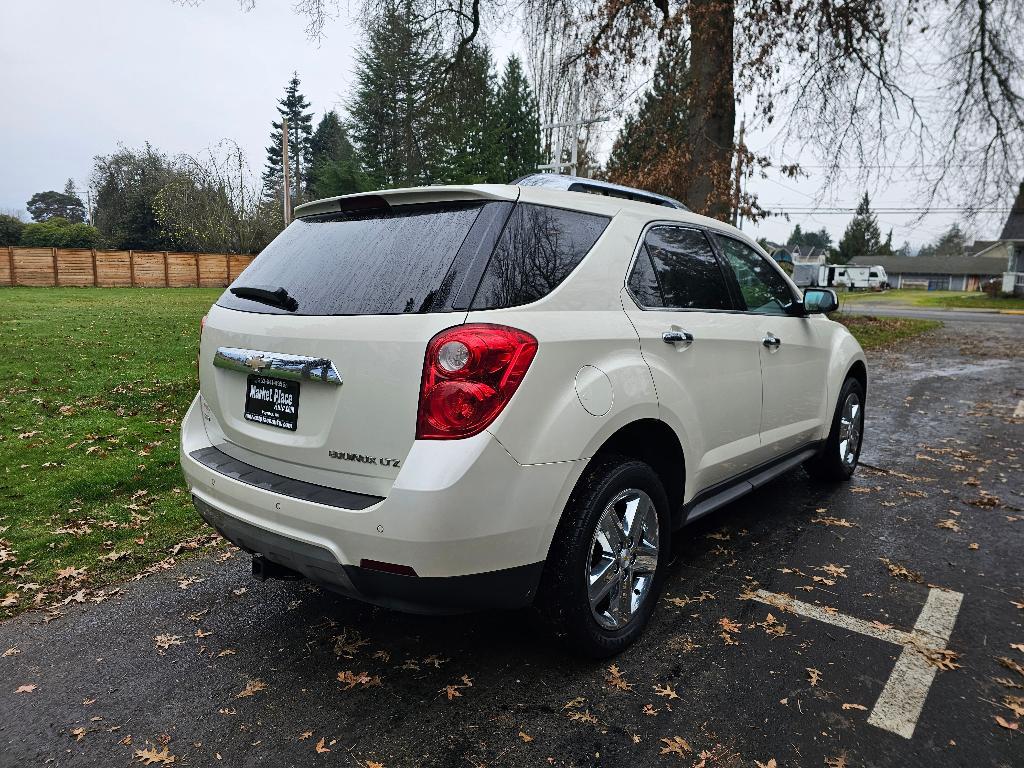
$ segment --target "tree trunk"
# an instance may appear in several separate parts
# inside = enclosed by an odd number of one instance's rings
[[[735,107],[733,72],[735,0],[689,0],[687,11],[690,33],[690,58],[691,96],[686,141],[689,151],[689,187],[684,202],[696,212],[725,221],[729,220],[733,199],[731,172],[734,150]]]

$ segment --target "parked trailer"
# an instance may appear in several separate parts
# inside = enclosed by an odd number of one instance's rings
[[[819,267],[815,285],[819,287],[845,287],[849,290],[883,290],[888,287],[888,277],[883,267],[879,266],[866,267],[843,265],[832,265],[826,264]]]

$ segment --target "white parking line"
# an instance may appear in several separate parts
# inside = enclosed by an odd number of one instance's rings
[[[937,671],[925,658],[925,653],[945,650],[963,599],[962,593],[932,587],[912,632],[908,632],[825,609],[785,595],[759,590],[755,593],[754,599],[775,607],[877,639],[904,646],[893,670],[868,718],[868,723],[910,739]]]

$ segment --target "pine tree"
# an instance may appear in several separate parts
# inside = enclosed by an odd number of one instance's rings
[[[667,33],[661,44],[656,64],[651,88],[645,93],[635,114],[627,118],[614,143],[607,166],[607,174],[612,180],[642,185],[650,175],[660,176],[659,168],[669,152],[675,152],[685,136],[689,110],[688,100],[689,80],[689,49],[678,26]],[[665,183],[655,184],[668,195],[677,191],[666,188]]]
[[[854,217],[847,226],[839,243],[837,258],[837,263],[847,263],[852,259],[865,256],[878,255],[883,247],[883,243],[876,215],[871,212],[869,195],[865,192],[858,206]],[[891,231],[887,243],[891,253]]]
[[[434,171],[439,153],[435,124],[437,108],[430,98],[431,87],[439,77],[441,63],[430,38],[431,33],[417,13],[414,0],[384,0],[378,13],[366,22],[367,41],[356,54],[355,95],[349,107],[352,139],[362,166],[376,187],[383,188],[428,184],[437,180]]]
[[[512,54],[507,61],[496,95],[497,137],[502,158],[499,178],[492,180],[501,183],[507,183],[523,176],[536,172],[541,160],[540,127],[539,112],[537,101],[523,72],[522,65],[518,57]]]
[[[311,105],[299,91],[300,81],[296,71],[286,87],[285,97],[279,100],[277,109],[282,118],[288,120],[288,143],[291,195],[295,205],[303,201],[307,189],[310,160],[310,145],[312,130],[312,112],[307,111]],[[280,197],[283,184],[282,153],[282,121],[274,121],[272,125],[271,142],[267,149],[267,160],[263,178],[265,194]]]
[[[435,108],[432,128],[438,144],[440,166],[435,174],[442,182],[467,184],[497,181],[502,175],[502,159],[496,111],[495,79],[490,51],[485,45],[473,44],[467,48],[459,59],[447,62],[442,87],[432,87],[428,97]]]
[[[312,136],[310,143],[310,171],[309,194],[311,199],[330,197],[370,190],[372,186],[357,159],[355,149],[348,137],[348,132],[335,111],[331,110],[324,114]]]

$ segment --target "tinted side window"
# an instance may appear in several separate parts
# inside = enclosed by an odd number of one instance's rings
[[[664,306],[662,294],[647,249],[643,245],[637,257],[628,281],[628,288],[638,303],[643,307],[654,308]]]
[[[663,299],[662,306],[669,308],[700,309],[733,309],[724,275],[708,240],[702,231],[673,226],[656,226],[649,230],[640,256],[648,255]],[[642,303],[642,297],[634,292]]]
[[[609,219],[603,216],[528,204],[518,204],[513,211],[485,271],[471,307],[475,309],[488,309],[513,306],[529,303],[544,297],[564,280],[590,250],[606,227]]]
[[[745,244],[731,238],[718,235],[716,236],[728,263],[735,275],[747,310],[758,314],[781,315],[788,315],[787,308],[792,305],[794,298],[788,285],[782,277],[761,255]]]

